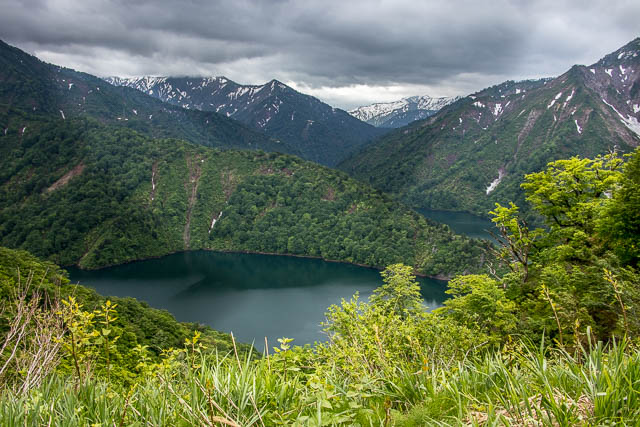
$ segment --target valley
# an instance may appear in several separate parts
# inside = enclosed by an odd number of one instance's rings
[[[491,48],[492,37],[447,43],[445,37],[421,36],[407,14],[391,33],[365,20],[359,26],[327,4],[307,17],[290,4],[291,20],[277,20],[281,5],[242,5],[240,14],[217,20],[238,4],[221,4],[203,14],[187,3],[146,14],[153,5],[133,5],[126,19],[113,17],[104,6],[92,5],[109,23],[109,44],[117,45],[122,34],[133,40],[126,50],[98,46],[89,67],[84,56],[90,47],[60,34],[62,57],[50,37],[36,54],[76,60],[85,69],[105,71],[104,64],[117,65],[112,73],[147,77],[103,77],[48,63],[0,40],[0,424],[7,425],[407,426],[422,425],[628,425],[640,418],[640,141],[640,37],[588,66],[576,65],[556,77],[502,82],[467,95],[435,98],[408,94],[463,88],[533,62],[517,37],[504,53]],[[343,99],[342,110],[292,88],[304,87],[325,99]],[[178,15],[180,32],[150,41],[147,34],[162,34]],[[269,31],[258,31],[261,21],[283,32],[268,46]],[[375,93],[400,101],[362,106]],[[260,84],[239,84],[224,76],[228,70]],[[326,43],[331,47],[310,65],[303,60]],[[313,26],[317,21],[329,25],[330,35]],[[514,36],[494,21],[502,38]],[[150,77],[157,66],[170,76]],[[117,31],[137,22],[142,30]],[[366,43],[355,43],[366,28]],[[520,57],[523,65],[505,67]]]
[[[262,85],[242,85],[223,77],[200,78],[156,77],[127,78],[110,77],[105,80],[114,85],[133,88],[169,104],[197,111],[212,111],[234,119],[283,143],[288,147],[294,147],[302,158],[330,166],[334,166],[350,154],[355,152],[385,132],[361,121],[340,109],[334,108],[311,96],[300,93],[279,81],[273,80]]]

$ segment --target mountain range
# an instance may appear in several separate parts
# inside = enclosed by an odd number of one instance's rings
[[[344,173],[288,154],[272,153],[248,148],[276,149],[287,146],[263,135],[222,114],[188,109],[166,103],[129,87],[116,87],[93,76],[45,63],[4,43],[0,47],[0,183],[0,245],[26,250],[60,264],[95,268],[187,250],[199,249],[303,255],[380,267],[399,262],[414,266],[417,272],[445,278],[462,271],[478,271],[485,261],[482,243],[452,233],[448,227],[428,221],[415,212]]]
[[[384,128],[397,128],[405,126],[414,121],[424,119],[433,115],[446,106],[460,99],[460,97],[432,97],[424,95],[408,97],[394,102],[376,103],[366,106],[362,106],[349,111],[349,114],[365,122],[377,127]]]
[[[31,55],[0,41],[0,126],[5,134],[19,129],[20,133],[31,132],[29,122],[52,116],[64,120],[76,117],[91,117],[103,123],[133,129],[153,137],[168,137],[181,138],[201,145],[224,148],[257,149],[298,154],[296,149],[218,114],[207,112],[188,110],[165,103],[129,88],[116,87],[95,76],[43,62]],[[17,110],[29,114],[8,114]]]
[[[337,172],[287,156],[201,150],[175,138],[206,146],[277,151],[334,154],[323,161],[334,162],[351,150],[349,157],[338,165],[351,175],[417,208],[456,210],[485,214],[496,202],[525,204],[520,187],[524,174],[540,170],[553,160],[577,155],[592,157],[611,150],[630,151],[640,143],[640,38],[589,66],[574,66],[557,78],[502,83],[457,100],[428,118],[389,132],[369,145],[355,143],[342,151],[324,151],[329,145],[290,144],[231,119],[237,114],[255,118],[272,111],[264,126],[296,117],[302,108],[290,113],[292,106],[307,103],[310,111],[339,112],[276,81],[255,88],[236,85],[225,79],[184,79],[193,94],[223,86],[221,97],[239,103],[218,112],[198,110],[201,101],[167,79],[138,81],[150,92],[171,85],[174,102],[196,102],[191,109],[165,102],[134,88],[114,86],[96,77],[45,63],[11,46],[0,44],[0,132],[2,166],[0,176],[0,243],[13,247],[23,247],[61,262],[93,267],[185,249],[200,248],[302,254],[382,266],[399,254],[425,274],[448,274],[452,263],[440,258],[454,247],[469,246],[465,253],[477,256],[476,247],[420,220],[375,191]],[[407,236],[418,237],[443,250],[427,253]],[[354,124],[381,131],[341,112]]]
[[[524,206],[524,196],[519,186],[525,174],[544,169],[548,161],[575,156],[591,157],[614,150],[629,152],[640,143],[640,37],[590,66],[575,65],[557,78],[516,82],[508,81],[462,98],[440,110],[436,115],[391,132],[341,164],[340,168],[382,190],[393,194],[415,207],[431,209],[462,210],[485,215],[497,202],[504,203],[513,200]]]
[[[260,85],[242,85],[223,77],[202,78],[196,77],[155,77],[147,76],[136,78],[109,77],[104,80],[115,85],[134,88],[169,104],[189,109],[203,111],[213,111],[234,119],[252,128],[295,148],[303,158],[327,165],[333,166],[374,138],[382,134],[384,130],[378,129],[353,117],[343,110],[332,107],[311,96],[303,94],[276,80]]]

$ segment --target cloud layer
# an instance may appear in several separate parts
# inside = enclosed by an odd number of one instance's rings
[[[640,14],[640,1],[552,1],[548,0],[436,1],[397,0],[390,1],[340,0],[303,1],[285,0],[183,0],[179,1],[159,0],[82,0],[0,0],[0,38],[37,55],[44,60],[99,75],[224,75],[241,83],[260,83],[276,78],[343,108],[417,94],[446,95],[463,95],[505,80],[557,75],[576,63],[589,64],[638,36],[637,18]]]

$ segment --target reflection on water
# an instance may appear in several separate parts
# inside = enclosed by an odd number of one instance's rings
[[[181,321],[204,323],[218,330],[232,332],[242,342],[256,342],[256,347],[262,350],[265,335],[274,346],[278,337],[287,336],[295,339],[294,344],[303,344],[325,339],[319,326],[329,305],[339,303],[342,298],[348,299],[357,291],[364,300],[382,283],[379,271],[347,264],[333,263],[315,259],[249,254],[238,254],[194,251],[93,271],[69,269],[71,280],[92,287],[102,295],[130,296],[146,302],[153,307],[166,309]],[[446,282],[420,278],[421,290],[426,303],[431,309],[440,306],[445,297]]]

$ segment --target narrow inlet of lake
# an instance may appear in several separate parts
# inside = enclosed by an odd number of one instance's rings
[[[496,241],[489,231],[493,232],[497,232],[495,224],[488,219],[464,212],[443,211],[437,210],[417,209],[417,212],[427,218],[440,223],[447,224],[454,233],[462,234],[472,238],[488,240],[494,242]]]
[[[223,332],[232,332],[240,342],[254,342],[258,350],[263,351],[265,336],[272,347],[278,344],[276,339],[283,336],[295,339],[294,344],[301,345],[327,339],[320,326],[329,305],[340,303],[342,298],[349,299],[357,291],[365,301],[382,282],[380,271],[348,264],[328,262],[317,259],[252,254],[222,253],[206,251],[193,251],[92,271],[68,269],[72,282],[87,286],[106,296],[133,297],[154,307],[168,310],[180,321],[201,323]],[[430,309],[440,306],[445,299],[446,282],[424,278],[418,278],[425,303]]]

